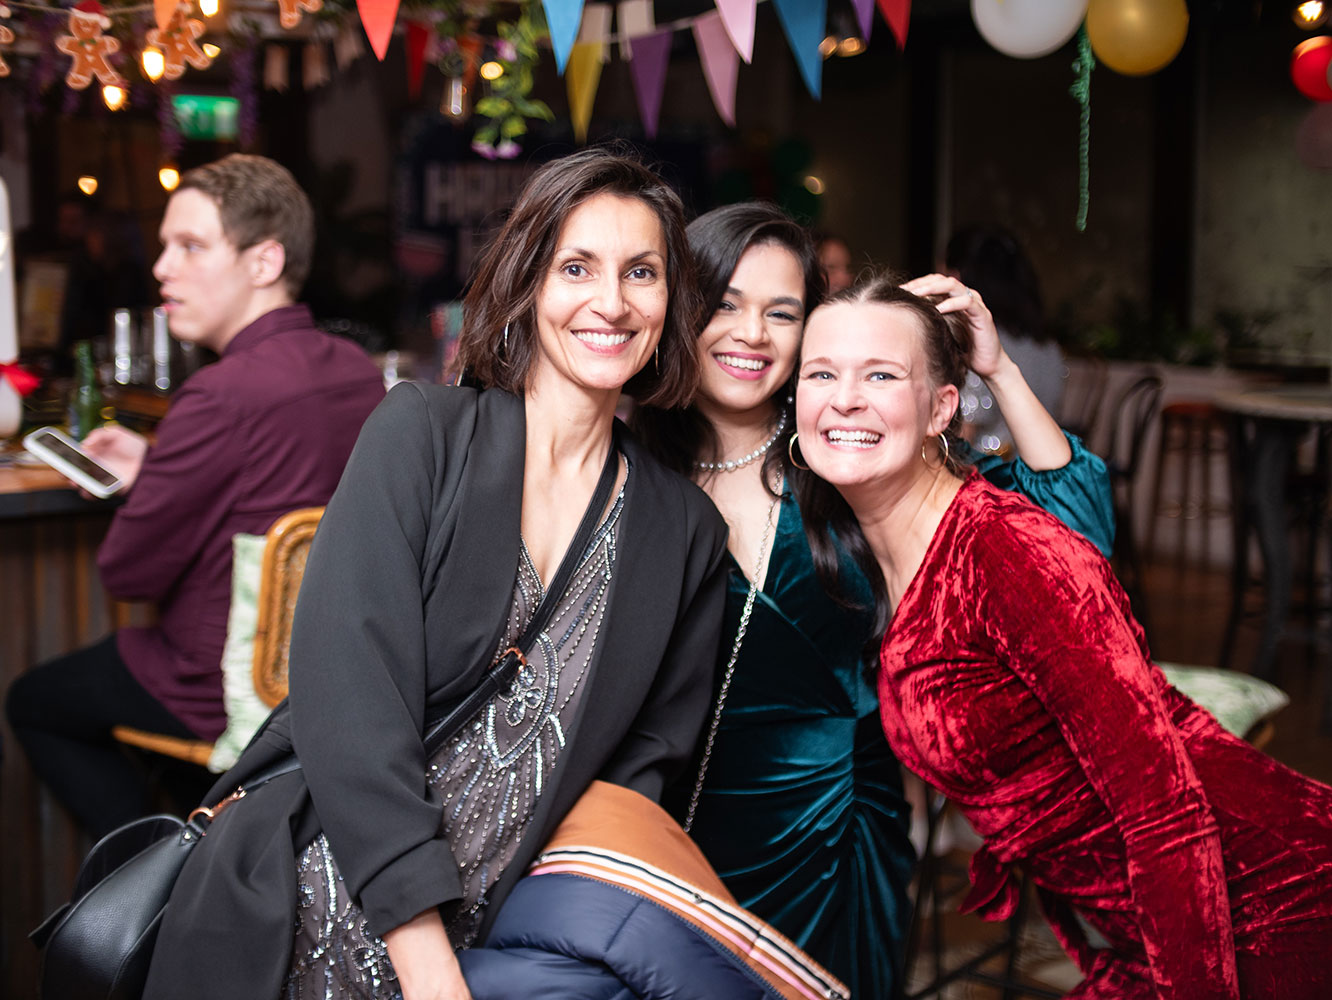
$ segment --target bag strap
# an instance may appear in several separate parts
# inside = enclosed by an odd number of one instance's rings
[[[476,688],[445,716],[430,726],[423,740],[427,757],[439,750],[457,731],[497,694],[510,684],[520,666],[526,663],[526,653],[552,616],[589,544],[609,500],[618,472],[619,458],[618,435],[613,431],[611,446],[594,494],[550,584],[521,637],[489,668]],[[254,774],[244,785],[210,808],[200,807],[191,813],[188,820],[201,832],[207,827],[198,823],[199,818],[210,821],[231,803],[275,778],[302,768],[299,759],[294,755]]]
[[[609,500],[618,472],[619,459],[618,436],[613,434],[610,449],[594,494],[550,584],[522,635],[513,646],[506,650],[484,676],[476,688],[453,709],[429,728],[423,740],[427,756],[432,755],[489,701],[511,683],[520,666],[526,665],[526,654],[537,637],[547,625],[587,548]]]

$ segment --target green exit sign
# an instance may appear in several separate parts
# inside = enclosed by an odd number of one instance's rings
[[[174,95],[172,99],[173,109],[180,133],[185,139],[234,141],[238,134],[239,100],[233,97],[202,95]]]

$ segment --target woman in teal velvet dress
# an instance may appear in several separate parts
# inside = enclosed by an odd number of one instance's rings
[[[873,679],[871,590],[848,556],[844,561],[842,604],[830,599],[817,578],[790,482],[791,386],[805,315],[819,299],[822,281],[806,231],[769,205],[750,203],[710,211],[688,228],[711,318],[698,340],[703,381],[695,404],[686,411],[637,410],[634,428],[665,464],[697,480],[726,516],[730,529],[730,579],[715,702],[697,763],[676,792],[676,811],[740,904],[771,923],[851,987],[853,998],[887,998],[894,992],[910,909],[907,894],[914,862],[901,771],[882,734]],[[1003,354],[991,324],[973,361],[987,376],[1020,445],[1018,461],[980,460],[982,471],[1001,487],[1021,490],[1108,550],[1114,525],[1101,461],[1062,435]]]

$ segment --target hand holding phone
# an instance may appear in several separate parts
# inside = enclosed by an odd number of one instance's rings
[[[124,480],[116,473],[92,457],[74,440],[54,427],[45,427],[29,433],[23,440],[24,447],[32,454],[46,463],[94,497],[107,498],[125,486]]]

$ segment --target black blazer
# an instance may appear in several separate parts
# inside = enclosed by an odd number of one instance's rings
[[[296,899],[295,854],[321,831],[326,834],[348,888],[363,906],[371,931],[381,935],[424,910],[462,897],[457,865],[440,830],[442,808],[425,783],[424,727],[473,689],[492,657],[508,612],[519,552],[526,413],[521,400],[500,391],[407,384],[392,391],[367,422],[312,546],[294,623],[290,665],[290,695],[211,794],[216,799],[295,747],[304,769],[266,784],[224,813],[188,861],[167,908],[146,997],[278,997],[290,955]],[[503,897],[587,785],[599,777],[655,798],[691,755],[709,704],[724,601],[725,524],[702,490],[656,464],[622,427],[620,443],[631,465],[611,598],[580,713],[555,773],[504,880],[495,886],[482,935]]]

